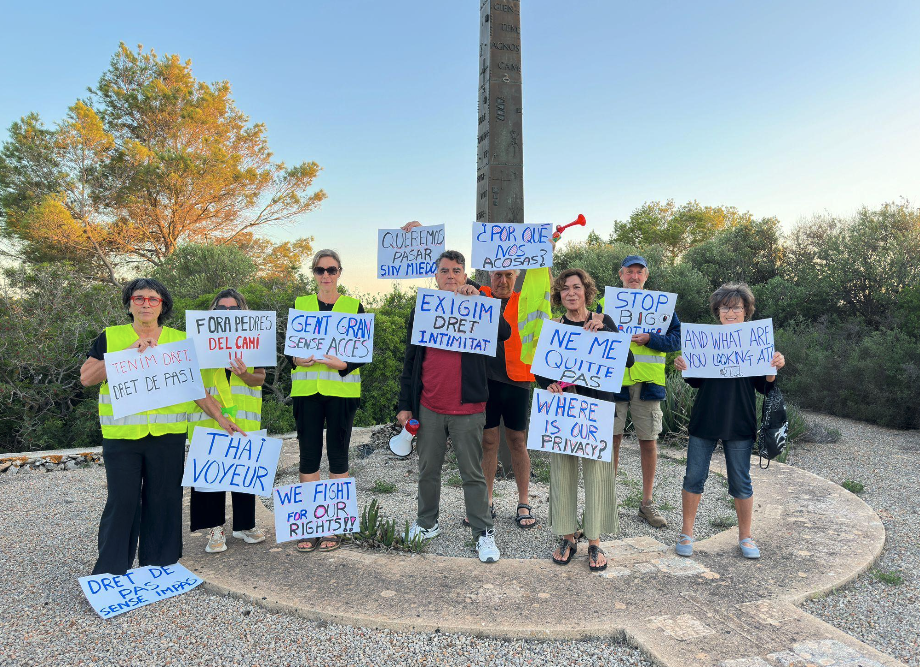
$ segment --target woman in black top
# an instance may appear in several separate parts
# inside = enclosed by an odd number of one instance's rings
[[[724,378],[684,378],[689,385],[699,390],[691,412],[686,469],[682,493],[683,532],[679,536],[676,551],[679,556],[690,556],[693,552],[693,529],[696,515],[715,446],[720,439],[725,453],[730,495],[734,498],[739,530],[739,547],[746,558],[759,558],[760,553],[751,536],[753,496],[750,474],[750,460],[757,429],[755,390],[765,395],[773,385],[776,375],[754,377]],[[728,283],[719,288],[710,298],[711,311],[723,325],[737,325],[750,318],[754,311],[754,297],[749,287],[742,283]],[[784,356],[776,351],[770,365],[778,369],[784,366]],[[683,372],[688,366],[684,357],[675,358],[674,368]]]

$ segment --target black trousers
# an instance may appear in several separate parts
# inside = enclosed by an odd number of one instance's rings
[[[186,433],[149,436],[137,440],[103,439],[103,453],[108,491],[107,501],[100,521],[98,542],[99,556],[92,573],[122,575],[132,568],[136,554],[141,566],[164,566],[176,563],[182,555],[182,479],[184,464]]]
[[[297,396],[293,398],[293,409],[299,442],[300,454],[299,473],[304,474],[312,474],[319,470],[323,446],[323,431],[326,427],[326,451],[331,474],[346,474],[349,468],[348,453],[354,418],[361,399],[329,396],[314,394],[309,396]]]
[[[194,531],[222,526],[226,523],[226,492],[198,492],[193,487],[191,491],[190,506],[190,529]],[[231,498],[233,513],[233,531],[249,530],[255,527],[255,511],[256,495],[231,491]]]

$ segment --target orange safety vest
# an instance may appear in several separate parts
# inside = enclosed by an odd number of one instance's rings
[[[521,352],[522,344],[518,327],[518,305],[520,292],[513,292],[506,305],[504,312],[504,318],[511,327],[512,333],[510,338],[504,342],[506,371],[510,379],[519,382],[532,382],[536,379],[530,371],[530,366],[521,362]],[[488,297],[492,297],[491,287],[485,286],[479,290]]]

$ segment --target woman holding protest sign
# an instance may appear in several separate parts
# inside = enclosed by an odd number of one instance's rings
[[[250,433],[261,428],[262,387],[266,374],[265,368],[248,368],[240,358],[234,358],[229,368],[202,369],[203,383],[209,395],[219,403],[222,414],[226,415],[243,430]],[[203,492],[192,488],[190,500],[190,527],[191,531],[208,530],[208,542],[204,550],[210,554],[226,551],[226,538],[223,525],[226,521],[226,492]],[[233,510],[233,536],[249,544],[259,543],[265,540],[264,532],[255,525],[255,494],[231,492],[231,499]],[[244,297],[235,289],[225,289],[214,297],[209,310],[249,310]],[[197,406],[188,414],[188,437],[190,442],[197,427],[212,429],[218,428],[218,424]]]
[[[360,405],[361,387],[360,367],[365,364],[341,361],[337,356],[320,354],[293,358],[292,383],[293,410],[297,429],[300,451],[300,482],[319,482],[324,426],[326,430],[326,451],[331,479],[349,477],[348,452],[355,413]],[[360,314],[365,312],[363,305],[356,299],[339,293],[338,282],[342,269],[340,257],[334,250],[324,249],[314,254],[311,267],[317,286],[317,294],[297,297],[294,309],[305,311],[329,311]],[[331,551],[341,546],[341,535],[333,535],[322,537],[306,538],[297,543],[296,548],[300,552]]]
[[[605,553],[599,546],[601,533],[617,533],[618,526],[614,463],[586,458],[582,458],[585,498],[583,534],[589,540],[588,563],[591,571],[601,571],[607,568]],[[579,457],[567,454],[549,453],[551,468],[549,518],[551,531],[562,539],[552,555],[553,563],[567,565],[577,552],[578,461]],[[587,272],[579,268],[563,270],[553,281],[551,292],[551,303],[555,308],[563,307],[566,312],[557,322],[591,331],[618,331],[609,315],[591,314],[587,308],[587,303],[593,303],[597,294],[595,282]],[[570,392],[613,403],[613,394],[536,376],[536,383],[554,393]],[[627,368],[635,362],[631,351],[627,361]]]
[[[132,567],[136,553],[140,565],[166,566],[178,562],[182,552],[182,479],[184,463],[188,402],[115,419],[103,355],[127,349],[137,349],[140,355],[150,347],[185,340],[186,333],[162,325],[171,313],[173,301],[166,288],[158,280],[140,277],[125,284],[122,293],[122,301],[132,324],[107,327],[93,343],[81,370],[81,382],[85,387],[101,384],[98,402],[108,494],[99,529],[99,556],[92,574],[123,574]],[[221,414],[220,406],[209,395],[194,402],[230,434],[243,431]]]
[[[750,473],[750,461],[757,428],[755,391],[766,395],[776,379],[775,375],[726,378],[683,378],[689,385],[699,390],[691,412],[686,467],[682,493],[683,527],[676,546],[676,554],[683,556],[692,556],[694,523],[715,446],[721,439],[725,455],[729,492],[734,499],[739,531],[739,546],[744,557],[755,559],[760,557],[759,549],[752,539],[751,529],[753,494]],[[737,325],[750,319],[754,312],[754,295],[745,283],[729,283],[722,286],[710,296],[710,310],[722,325]],[[784,355],[775,351],[769,366],[779,369],[785,365]],[[674,362],[675,370],[688,371],[687,359],[680,355]]]

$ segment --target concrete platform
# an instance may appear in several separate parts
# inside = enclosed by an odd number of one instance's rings
[[[465,633],[508,638],[568,638],[624,636],[664,665],[679,667],[719,665],[723,667],[890,666],[903,664],[798,609],[797,604],[846,584],[872,565],[884,546],[885,532],[879,517],[862,500],[833,483],[799,469],[774,463],[766,472],[753,467],[755,494],[754,533],[764,555],[758,562],[741,558],[734,528],[697,543],[693,558],[677,558],[673,550],[674,531],[662,532],[662,543],[646,537],[621,540],[605,544],[610,564],[605,573],[591,574],[585,562],[585,543],[574,562],[563,568],[546,559],[513,560],[484,565],[474,558],[452,558],[422,555],[408,556],[345,548],[331,553],[298,554],[291,543],[275,544],[272,515],[257,502],[258,523],[270,533],[266,543],[248,546],[230,538],[227,551],[213,556],[200,551],[200,537],[187,545],[184,564],[205,579],[210,590],[232,594],[271,608],[337,623],[374,628]]]

